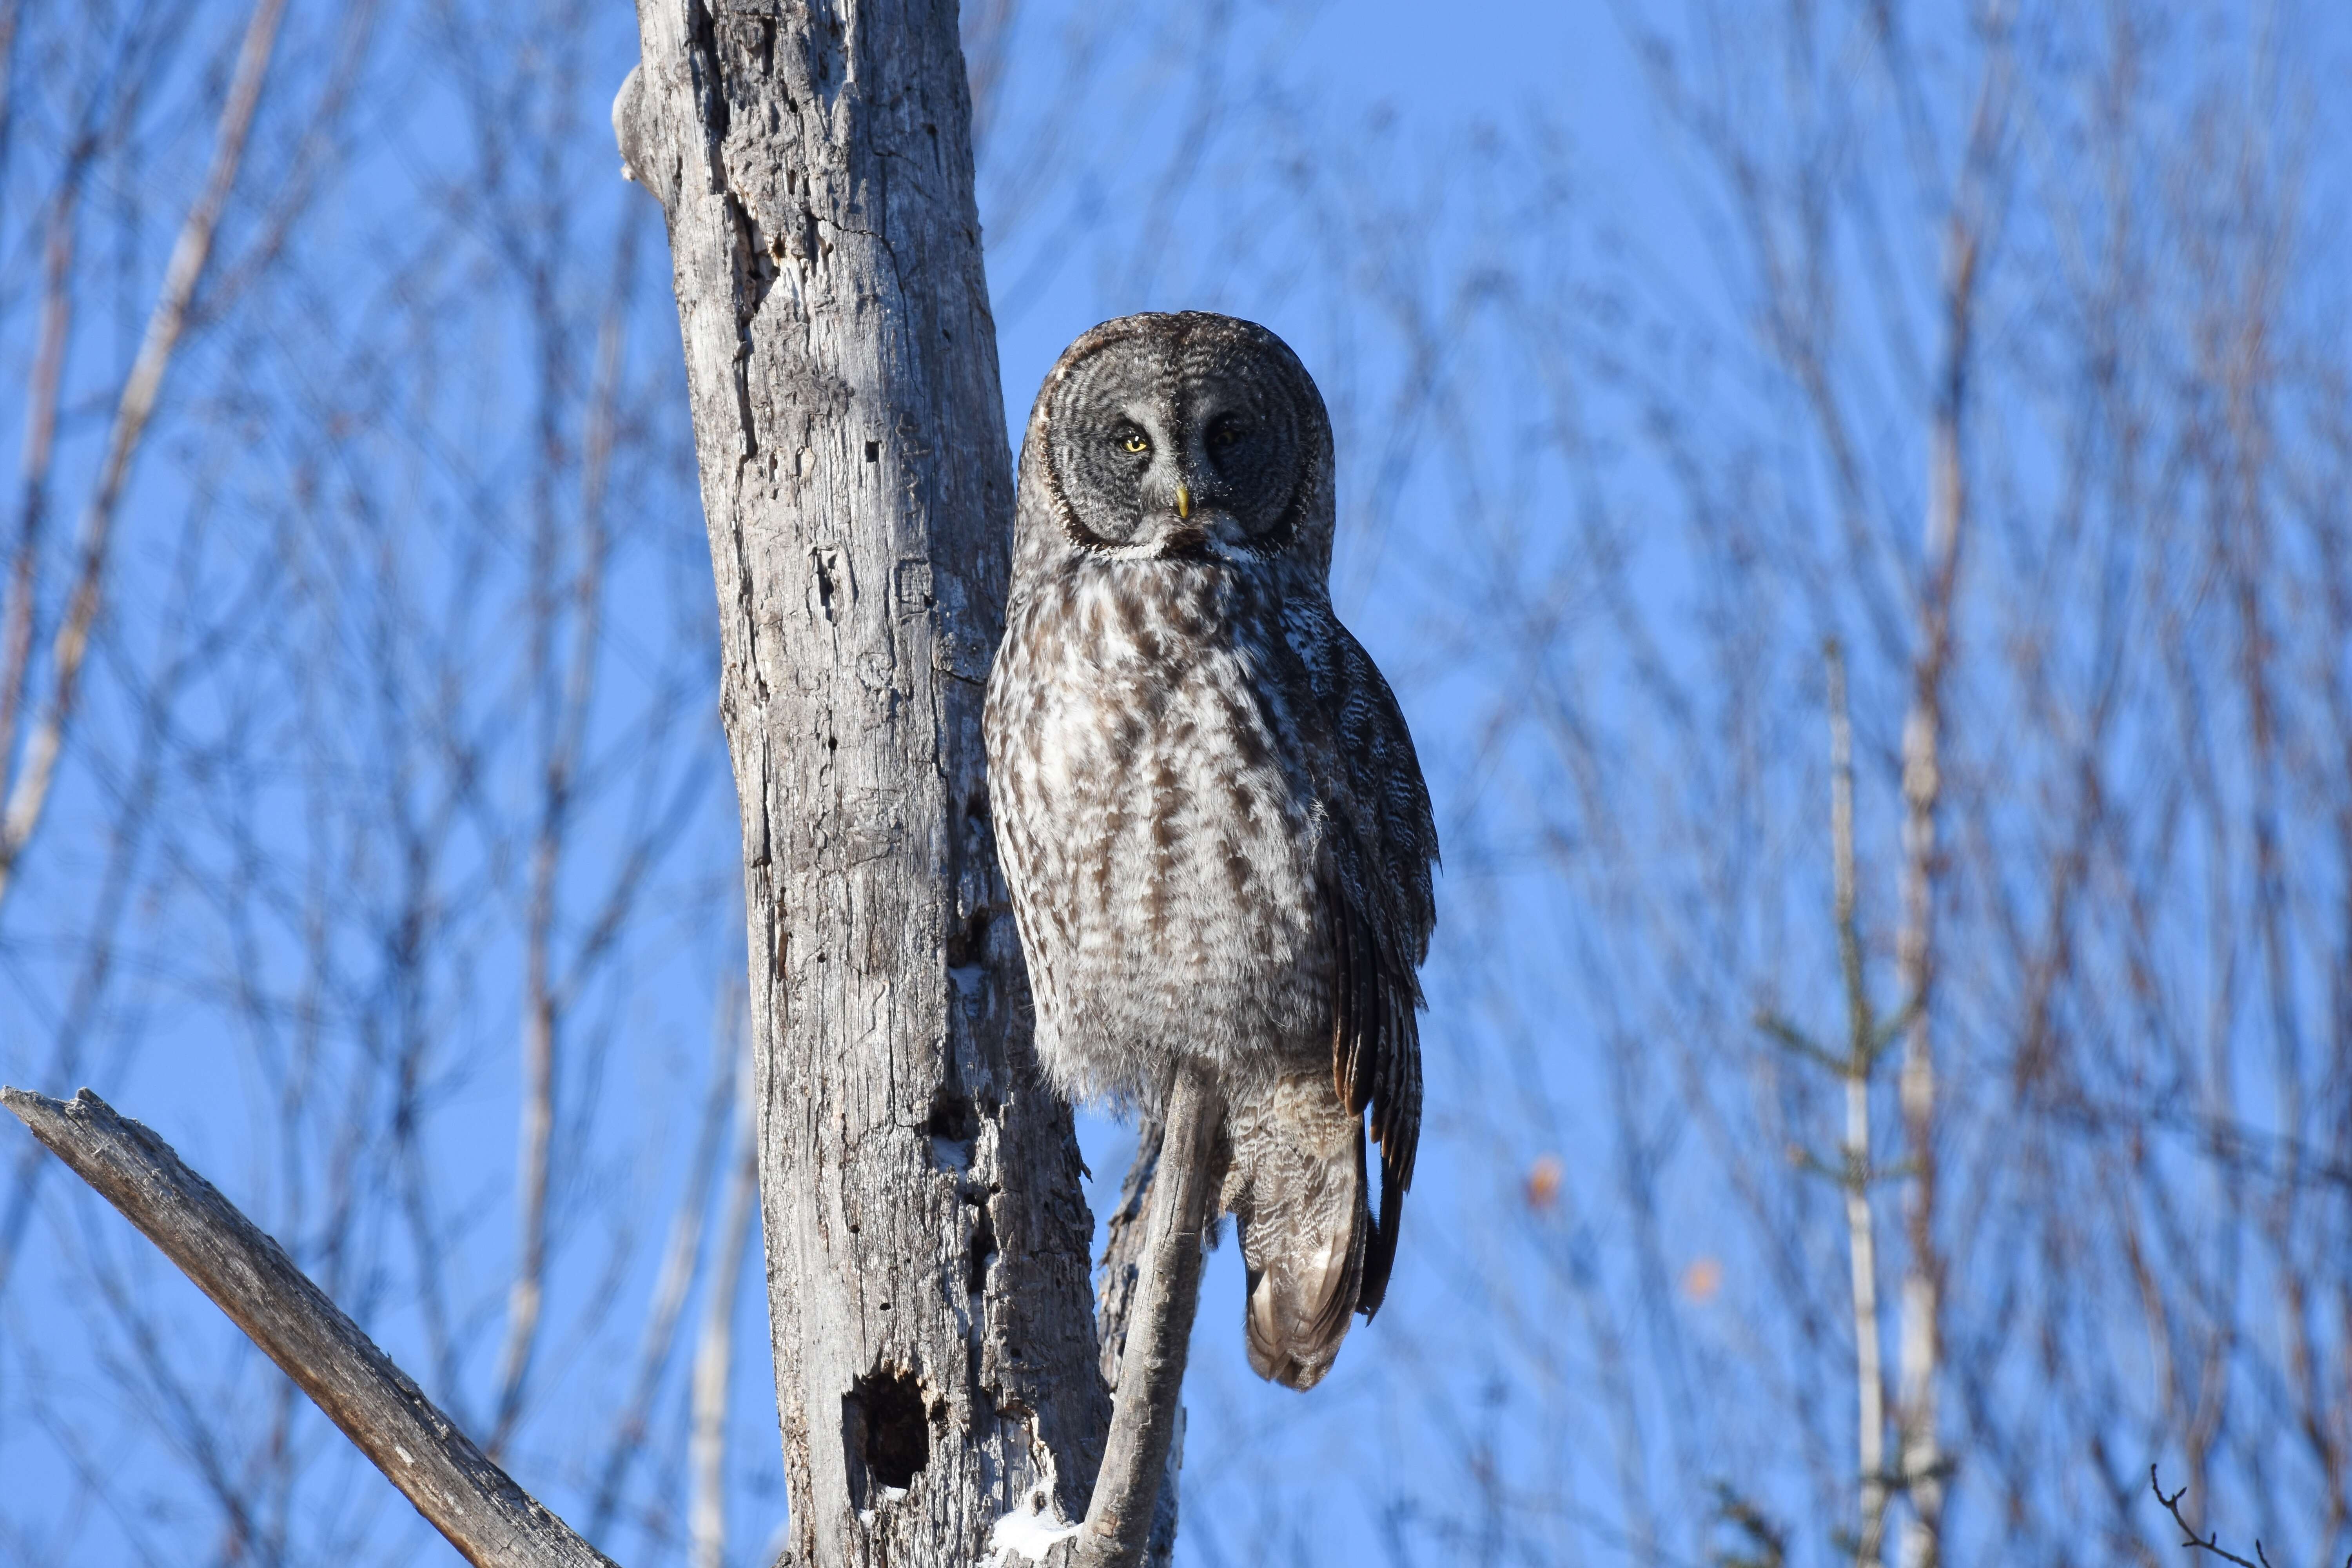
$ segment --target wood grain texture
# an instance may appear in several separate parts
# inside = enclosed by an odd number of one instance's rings
[[[1138,1110],[1138,1145],[1116,1206],[1106,1222],[1107,1238],[1097,1280],[1097,1319],[1101,1372],[1116,1400],[1128,1331],[1141,1292],[1143,1272],[1148,1264],[1151,1203],[1164,1138],[1164,1106],[1143,1106]],[[1170,1568],[1179,1524],[1185,1413],[1180,1403],[1169,1415],[1171,1423],[1169,1446],[1143,1563],[1147,1568]]]
[[[1087,1504],[1109,1415],[1088,1306],[1088,1216],[1068,1111],[1035,1078],[1019,945],[995,860],[980,733],[983,679],[1000,633],[1009,561],[1012,479],[972,193],[969,103],[952,0],[844,0],[809,5],[640,0],[642,58],[614,110],[625,164],[666,210],[720,618],[721,705],[740,799],[771,1314],[795,1563],[978,1563],[995,1519],[1047,1489],[1069,1519]]]
[[[1164,1125],[1148,1205],[1149,1226],[1120,1356],[1117,1404],[1103,1460],[1076,1553],[1077,1568],[1140,1568],[1151,1546],[1160,1494],[1180,1413],[1179,1398],[1197,1305],[1206,1223],[1218,1181],[1214,1146],[1224,1109],[1213,1068],[1198,1058],[1181,1061],[1166,1100]]]
[[[86,1089],[68,1103],[15,1089],[0,1089],[0,1100],[88,1184],[134,1224],[291,1378],[468,1561],[481,1568],[613,1568],[611,1563],[520,1488],[477,1447],[290,1259],[284,1251],[149,1129],[119,1114]]]

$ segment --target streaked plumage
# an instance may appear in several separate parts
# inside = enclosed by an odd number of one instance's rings
[[[1434,826],[1410,737],[1385,680],[1331,611],[1328,584],[1334,519],[1331,430],[1318,392],[1289,349],[1265,329],[1224,316],[1128,316],[1088,331],[1066,353],[1040,390],[1022,447],[1013,594],[985,710],[993,813],[1036,998],[1040,1060],[1067,1094],[1149,1101],[1186,1052],[1214,1064],[1228,1106],[1223,1205],[1237,1217],[1251,1281],[1247,1322],[1251,1361],[1262,1374],[1304,1389],[1324,1375],[1355,1310],[1370,1316],[1385,1293],[1420,1125],[1417,972],[1433,924]],[[1370,1208],[1363,1136],[1367,1111],[1383,1167],[1377,1219]]]

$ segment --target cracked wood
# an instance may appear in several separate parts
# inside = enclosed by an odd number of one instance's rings
[[[640,0],[642,60],[614,108],[624,165],[666,209],[719,614],[722,704],[740,803],[771,1315],[795,1563],[978,1563],[995,1519],[1046,1492],[1068,1518],[1084,1511],[1108,1421],[1088,1305],[1088,1217],[1068,1112],[1034,1076],[1018,941],[995,863],[981,743],[982,680],[1001,627],[1009,556],[1012,479],[971,186],[970,111],[953,4],[711,5]]]

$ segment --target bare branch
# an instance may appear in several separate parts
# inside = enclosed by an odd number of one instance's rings
[[[1902,732],[1903,851],[1898,969],[1906,1005],[1898,1096],[1909,1162],[1916,1172],[1906,1197],[1906,1267],[1901,1288],[1898,1468],[1910,1479],[1911,1515],[1900,1542],[1902,1568],[1936,1568],[1940,1560],[1944,1463],[1937,1426],[1942,1357],[1942,1258],[1934,1226],[1938,1200],[1935,1058],[1927,1002],[1936,973],[1935,907],[1939,873],[1937,819],[1941,803],[1945,713],[1956,580],[1969,515],[1964,422],[1973,356],[1989,165],[2005,137],[2008,53],[1997,37],[1980,78],[1969,149],[1946,231],[1945,342],[1930,445],[1930,490],[1912,698]],[[2004,26],[1996,5],[1991,31]]]
[[[2186,1483],[2168,1496],[2162,1489],[2158,1475],[2158,1466],[2150,1464],[2150,1487],[2158,1501],[2184,1532],[2183,1547],[2206,1552],[2242,1568],[2273,1568],[2258,1537],[2255,1542],[2255,1559],[2250,1560],[2219,1546],[2217,1530],[2200,1537],[2182,1514],[2179,1505],[2188,1489]],[[2352,1568],[2352,1556],[2347,1556],[2345,1568]]]
[[[9,574],[5,652],[0,671],[0,770],[15,756],[18,721],[30,673],[35,628],[38,545],[47,509],[47,484],[55,453],[57,417],[68,335],[73,316],[73,271],[76,218],[82,182],[77,162],[53,198],[44,248],[45,297],[26,395],[27,412],[22,458],[23,492],[14,555]],[[8,74],[0,63],[0,82]]]
[[[1867,1192],[1871,1142],[1869,1098],[1874,1019],[1863,973],[1855,903],[1853,747],[1844,663],[1841,647],[1832,639],[1824,649],[1831,751],[1834,917],[1848,1004],[1850,1054],[1842,1074],[1846,1090],[1846,1134],[1841,1152],[1848,1175],[1844,1184],[1855,1352],[1861,1526],[1854,1554],[1858,1566],[1880,1560],[1889,1489],[1885,1479],[1885,1388],[1879,1333],[1874,1226]]]
[[[608,1443],[589,1518],[589,1534],[601,1538],[621,1504],[623,1487],[632,1462],[644,1448],[688,1293],[701,1269],[702,1238],[710,1194],[724,1160],[730,1121],[749,1118],[751,1101],[748,1085],[737,1082],[749,1070],[740,993],[730,993],[715,1026],[709,1087],[685,1188],[672,1217],[641,1344],[634,1390]],[[723,1229],[719,1233],[719,1267],[728,1268],[728,1247],[740,1246]],[[740,1135],[738,1143],[748,1146],[753,1135]]]
[[[1172,1435],[1198,1294],[1204,1226],[1213,1179],[1211,1151],[1223,1107],[1209,1069],[1190,1059],[1180,1065],[1167,1103],[1165,1127],[1152,1191],[1145,1266],[1124,1352],[1109,1434],[1076,1556],[1079,1568],[1134,1568],[1144,1560]]]
[[[68,1103],[15,1089],[0,1088],[0,1102],[156,1245],[288,1374],[469,1562],[482,1568],[603,1568],[613,1566],[488,1458],[268,1237],[144,1125],[121,1116],[85,1088]]]
[[[0,902],[5,899],[16,863],[39,822],[76,703],[79,673],[99,610],[112,525],[131,463],[155,405],[212,247],[214,235],[236,181],[286,0],[257,0],[218,123],[215,153],[207,181],[183,223],[139,351],[121,395],[103,465],[82,521],[77,578],[53,643],[50,696],[40,722],[28,738],[23,765],[11,784],[0,819]]]
[[[1107,1237],[1097,1295],[1097,1331],[1102,1376],[1115,1396],[1118,1387],[1127,1342],[1149,1257],[1151,1203],[1165,1133],[1164,1107],[1140,1109],[1138,1115],[1138,1145],[1117,1205],[1106,1223]],[[1184,1418],[1180,1405],[1162,1477],[1145,1558],[1147,1568],[1169,1568],[1179,1523],[1178,1478],[1181,1468]]]
[[[1849,1059],[1822,1048],[1791,1021],[1777,1014],[1763,1012],[1756,1016],[1755,1022],[1759,1030],[1796,1056],[1842,1076],[1848,1070]]]

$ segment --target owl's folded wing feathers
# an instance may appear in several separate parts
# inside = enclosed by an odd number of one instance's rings
[[[1371,1135],[1381,1144],[1382,1174],[1378,1223],[1366,1257],[1357,1308],[1369,1318],[1381,1303],[1395,1255],[1403,1194],[1412,1183],[1421,1120],[1422,1081],[1417,1016],[1422,998],[1417,975],[1434,922],[1432,869],[1438,851],[1433,819],[1411,738],[1392,693],[1368,655],[1334,619],[1330,663],[1315,673],[1333,722],[1336,777],[1331,779],[1324,884],[1327,923],[1333,943],[1333,1053],[1335,1087],[1353,1113],[1370,1109]]]

